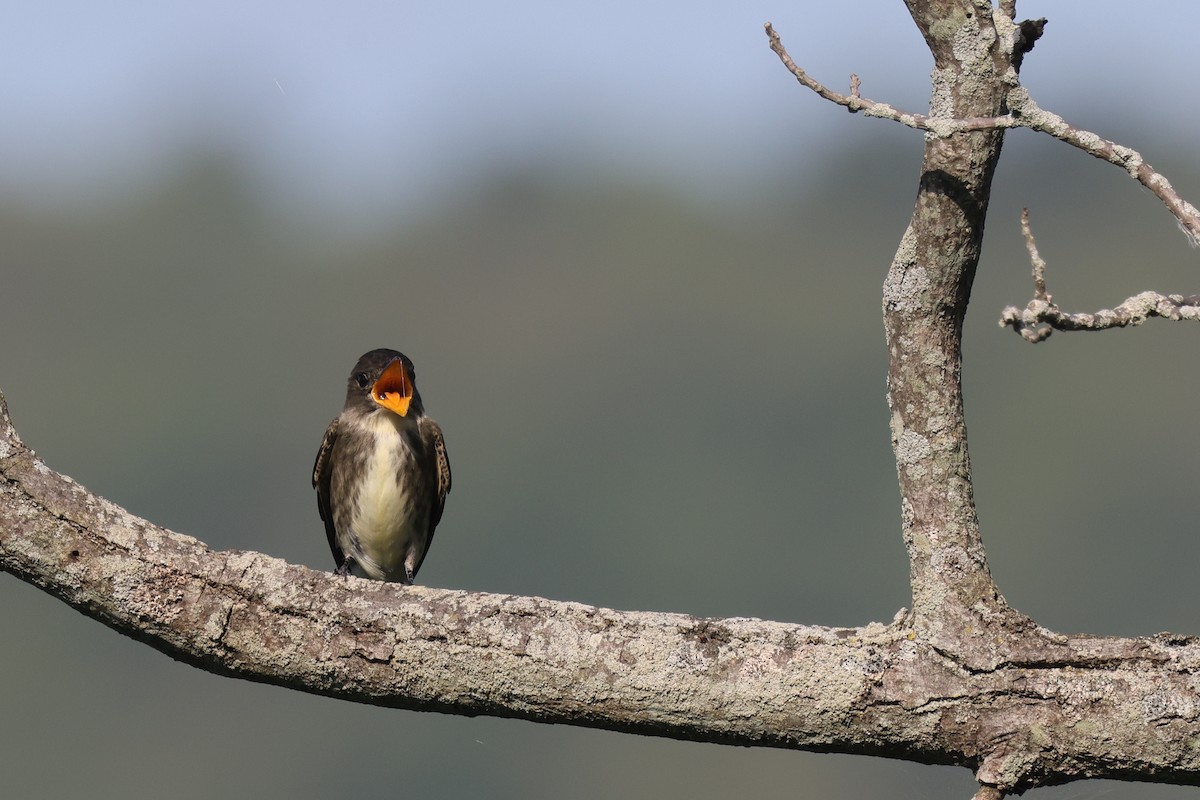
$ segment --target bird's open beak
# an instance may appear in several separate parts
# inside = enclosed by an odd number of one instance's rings
[[[386,368],[372,387],[371,395],[373,400],[378,404],[402,417],[407,415],[414,390],[402,360],[397,358]]]

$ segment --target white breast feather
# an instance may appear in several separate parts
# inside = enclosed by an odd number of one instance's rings
[[[360,486],[352,526],[364,555],[381,570],[393,574],[402,573],[404,562],[414,538],[412,527],[414,509],[400,490],[397,466],[401,460],[411,460],[412,454],[403,444],[402,434],[389,415],[373,415],[370,426],[377,438],[378,445],[365,466],[365,479]]]

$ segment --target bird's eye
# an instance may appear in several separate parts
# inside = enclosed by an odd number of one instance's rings
[[[364,372],[359,372],[354,375],[354,379],[357,385],[361,388],[366,388],[370,383],[368,375]]]

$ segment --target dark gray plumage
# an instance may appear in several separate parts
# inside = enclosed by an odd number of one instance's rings
[[[451,484],[450,468],[441,429],[425,412],[419,392],[415,389],[415,373],[411,360],[395,350],[379,349],[363,354],[350,375],[344,409],[328,426],[314,465],[313,484],[338,574],[353,574],[380,580],[412,583],[422,563],[440,519]]]

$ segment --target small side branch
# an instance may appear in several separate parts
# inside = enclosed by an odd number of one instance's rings
[[[1035,286],[1035,299],[1050,302],[1051,298],[1046,291],[1045,278],[1046,263],[1040,256],[1029,222],[1029,213],[1027,208],[1022,210],[1021,221],[1022,230],[1033,268],[1032,272]]]
[[[857,75],[852,74],[850,78],[850,94],[846,95],[832,90],[813,78],[790,57],[773,26],[769,21],[764,25],[772,50],[798,82],[824,99],[846,108],[852,113],[862,112],[865,116],[891,120],[912,128],[929,132],[941,138],[963,132],[1022,126],[1020,121],[1011,117],[982,117],[974,119],[941,118],[904,111],[887,104],[862,97],[860,91],[861,81]]]
[[[770,22],[765,27],[772,50],[800,83],[823,98],[846,108],[852,113],[861,112],[868,116],[891,120],[942,138],[965,132],[1000,129],[1026,128],[1047,134],[1102,160],[1120,167],[1159,198],[1175,218],[1193,246],[1200,246],[1200,210],[1182,198],[1165,177],[1150,166],[1139,152],[1067,123],[1063,118],[1038,106],[1023,86],[1014,86],[1008,96],[1009,114],[967,119],[936,117],[913,113],[860,96],[858,76],[851,76],[851,94],[845,95],[831,90],[811,77],[792,60]],[[1019,25],[1023,41],[1018,52],[1023,55],[1040,35],[1044,19]]]
[[[1022,229],[1031,261],[1034,284],[1034,297],[1023,310],[1011,305],[1003,310],[999,324],[1003,327],[1010,326],[1031,344],[1043,341],[1055,331],[1097,331],[1113,328],[1139,325],[1152,317],[1160,317],[1171,320],[1187,320],[1200,321],[1200,295],[1163,295],[1149,290],[1128,299],[1112,309],[1103,309],[1093,313],[1068,313],[1061,310],[1046,290],[1045,277],[1046,264],[1039,254],[1029,222],[1028,209],[1024,209],[1021,218]]]
[[[1139,152],[1067,123],[1063,118],[1038,106],[1023,87],[1017,87],[1008,95],[1012,114],[1021,120],[1023,126],[1052,136],[1091,155],[1121,168],[1160,199],[1177,221],[1193,246],[1200,246],[1200,210],[1182,198],[1165,177],[1150,166]]]

